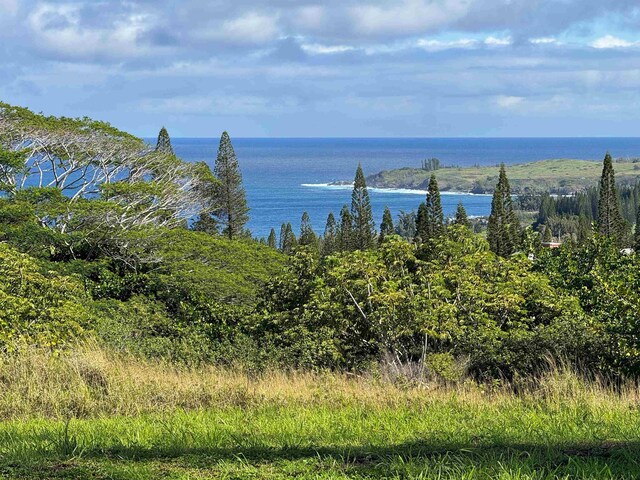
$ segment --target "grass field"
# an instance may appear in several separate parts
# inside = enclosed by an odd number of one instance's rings
[[[521,193],[527,189],[564,194],[572,193],[597,184],[602,172],[602,163],[593,161],[560,159],[561,160],[547,160],[507,166],[507,173],[513,193]],[[441,191],[471,192],[476,187],[487,193],[492,192],[498,179],[499,166],[482,167],[456,168],[443,168],[435,172]],[[427,189],[429,179],[432,173],[418,168],[403,168],[385,171],[367,177],[367,184],[372,187],[391,188]],[[617,180],[622,183],[635,182],[640,175],[640,163],[616,162],[614,166]]]
[[[210,368],[191,370],[114,356],[95,349],[85,349],[67,358],[50,358],[40,354],[4,359],[0,367],[0,478],[156,479],[251,478],[429,478],[449,479],[640,478],[640,391],[631,385],[614,392],[598,383],[585,384],[571,374],[555,371],[538,381],[529,383],[517,397],[506,387],[487,388],[468,383],[456,386],[429,384],[391,383],[378,376],[350,377],[331,374],[271,374],[258,377]]]

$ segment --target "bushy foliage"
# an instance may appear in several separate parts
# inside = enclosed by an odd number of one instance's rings
[[[35,260],[21,253],[4,243],[0,243],[0,349],[12,351],[24,346],[40,346],[56,351],[72,340],[83,335],[86,329],[90,327],[92,317],[87,306],[87,298],[81,281],[77,278],[59,275],[53,272],[43,272]]]
[[[575,358],[582,349],[590,348],[591,334],[588,328],[588,320],[577,299],[554,289],[544,275],[533,271],[530,262],[524,257],[503,259],[490,252],[487,242],[463,227],[453,226],[435,246],[431,258],[420,258],[415,247],[397,237],[388,239],[378,250],[360,251],[332,256],[320,262],[305,251],[300,251],[292,260],[285,275],[272,282],[262,307],[264,335],[283,348],[298,365],[338,368],[357,368],[368,362],[378,361],[389,352],[400,362],[423,360],[426,355],[439,353],[468,358],[468,367],[474,374],[495,376],[531,373],[543,368],[547,354]]]
[[[634,376],[640,374],[640,295],[640,263],[638,255],[622,255],[614,239],[600,236],[596,236],[580,246],[565,244],[558,252],[549,252],[541,257],[536,268],[546,274],[554,288],[566,291],[578,298],[584,310],[590,313],[592,325],[595,330],[601,346],[594,360],[600,370],[615,374],[623,373]]]

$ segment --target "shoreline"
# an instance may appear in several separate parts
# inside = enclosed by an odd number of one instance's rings
[[[382,187],[367,187],[368,190],[374,192],[390,194],[401,194],[422,195],[426,195],[427,191],[428,190],[404,188]],[[353,188],[353,184],[344,184],[322,183],[313,184],[311,183],[304,183],[300,186],[308,188],[320,188],[336,190],[350,190]],[[493,193],[486,193],[478,194],[469,192],[445,190],[441,190],[439,194],[444,195],[471,196],[480,197],[491,197]]]

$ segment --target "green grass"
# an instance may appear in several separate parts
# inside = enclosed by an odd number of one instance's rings
[[[559,405],[555,407],[515,402],[508,405],[470,405],[452,398],[448,400],[439,400],[393,408],[349,405],[339,407],[270,405],[247,408],[238,407],[125,418],[72,420],[65,436],[65,423],[39,420],[6,423],[0,427],[0,472],[7,478],[422,478],[639,478],[638,412]]]
[[[507,172],[513,192],[520,193],[527,189],[557,193],[572,193],[597,184],[602,172],[602,163],[593,161],[564,159],[558,160],[547,160],[507,166]],[[455,168],[443,168],[435,172],[441,191],[449,191],[470,192],[477,185],[486,192],[492,192],[498,179],[499,167],[495,166],[487,167]],[[372,187],[422,189],[426,190],[431,173],[418,168],[404,168],[380,172],[367,178],[367,184]],[[624,183],[635,182],[640,175],[640,163],[618,162],[614,164],[617,180]]]
[[[45,478],[78,479],[326,478],[551,479],[640,478],[640,392],[632,385],[615,392],[597,383],[585,384],[569,373],[556,372],[528,385],[518,397],[505,388],[486,389],[469,383],[457,386],[430,384],[393,384],[381,377],[350,378],[333,374],[291,374],[275,373],[255,378],[242,373],[210,369],[182,370],[163,364],[111,357],[103,353],[85,352],[77,358],[31,359],[24,372],[34,367],[43,370],[35,382],[22,381],[24,407],[13,411],[0,392],[0,468],[0,478],[41,479]],[[4,375],[15,371],[21,360],[7,360],[0,368],[0,381],[14,397],[21,388]],[[64,397],[56,389],[86,389],[81,395]],[[35,395],[48,399],[49,408],[39,407]],[[96,388],[96,373],[101,372],[100,388]],[[79,357],[84,368],[75,375]],[[72,373],[60,376],[65,365]],[[86,374],[88,364],[93,368],[91,376]],[[191,396],[199,400],[188,403]]]

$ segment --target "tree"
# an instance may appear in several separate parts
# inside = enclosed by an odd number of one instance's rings
[[[228,133],[226,131],[222,134],[214,170],[214,174],[220,184],[216,187],[217,207],[215,214],[221,224],[225,226],[223,233],[230,239],[236,238],[242,234],[244,226],[247,222],[249,209],[247,205],[245,191],[242,185],[242,177],[234,150]]]
[[[338,232],[335,217],[331,211],[328,216],[324,232],[322,246],[322,255],[326,256],[330,255],[336,251],[337,245],[337,236]]]
[[[598,210],[597,229],[600,234],[613,240],[620,245],[624,242],[625,228],[624,221],[620,212],[620,206],[615,181],[615,174],[611,155],[608,152],[605,156],[603,164],[603,170],[600,182],[600,191],[598,205]]]
[[[417,226],[417,234],[422,242],[426,242],[432,239],[440,237],[444,232],[444,217],[441,202],[439,189],[435,175],[436,174],[432,174],[429,182],[427,196],[423,207],[418,209]]]
[[[390,209],[387,207],[385,207],[382,220],[380,227],[379,243],[382,244],[388,236],[394,234],[394,229],[393,218]]]
[[[410,241],[415,239],[416,235],[416,211],[406,212],[400,210],[397,221],[395,231],[398,235],[405,239]]]
[[[375,245],[376,234],[370,201],[366,185],[366,180],[361,165],[359,164],[355,174],[354,186],[352,194],[351,215],[353,223],[352,249],[356,250],[365,250],[371,248]]]
[[[351,215],[348,206],[344,205],[341,210],[340,215],[341,220],[339,228],[337,234],[337,249],[340,251],[348,251],[352,250],[352,244],[353,224]]]
[[[280,239],[280,252],[287,254],[292,254],[294,250],[297,245],[297,240],[293,231],[292,227],[290,223],[282,224]]]
[[[415,217],[415,232],[414,239],[416,243],[421,243],[424,239],[428,238],[428,217],[426,203],[422,202],[418,207],[418,211]]]
[[[160,130],[157,140],[156,148],[155,151],[167,154],[174,155],[174,152],[168,132],[164,126]]]
[[[271,228],[270,233],[267,240],[267,245],[271,248],[275,249],[277,248],[277,244],[276,235],[275,229]]]
[[[464,226],[468,228],[470,227],[470,223],[468,219],[467,213],[462,203],[463,202],[459,202],[457,208],[454,220],[454,224]]]
[[[640,204],[637,209],[636,221],[635,228],[635,236],[634,240],[635,240],[634,244],[635,252],[640,255]]]
[[[498,255],[505,257],[514,253],[519,244],[520,238],[520,228],[518,219],[513,208],[510,187],[504,164],[500,167],[499,179],[493,195],[491,212],[488,223],[487,237],[491,250]]]
[[[317,246],[317,237],[312,227],[309,214],[305,211],[302,216],[301,223],[301,228],[299,240],[299,244],[309,246]]]

